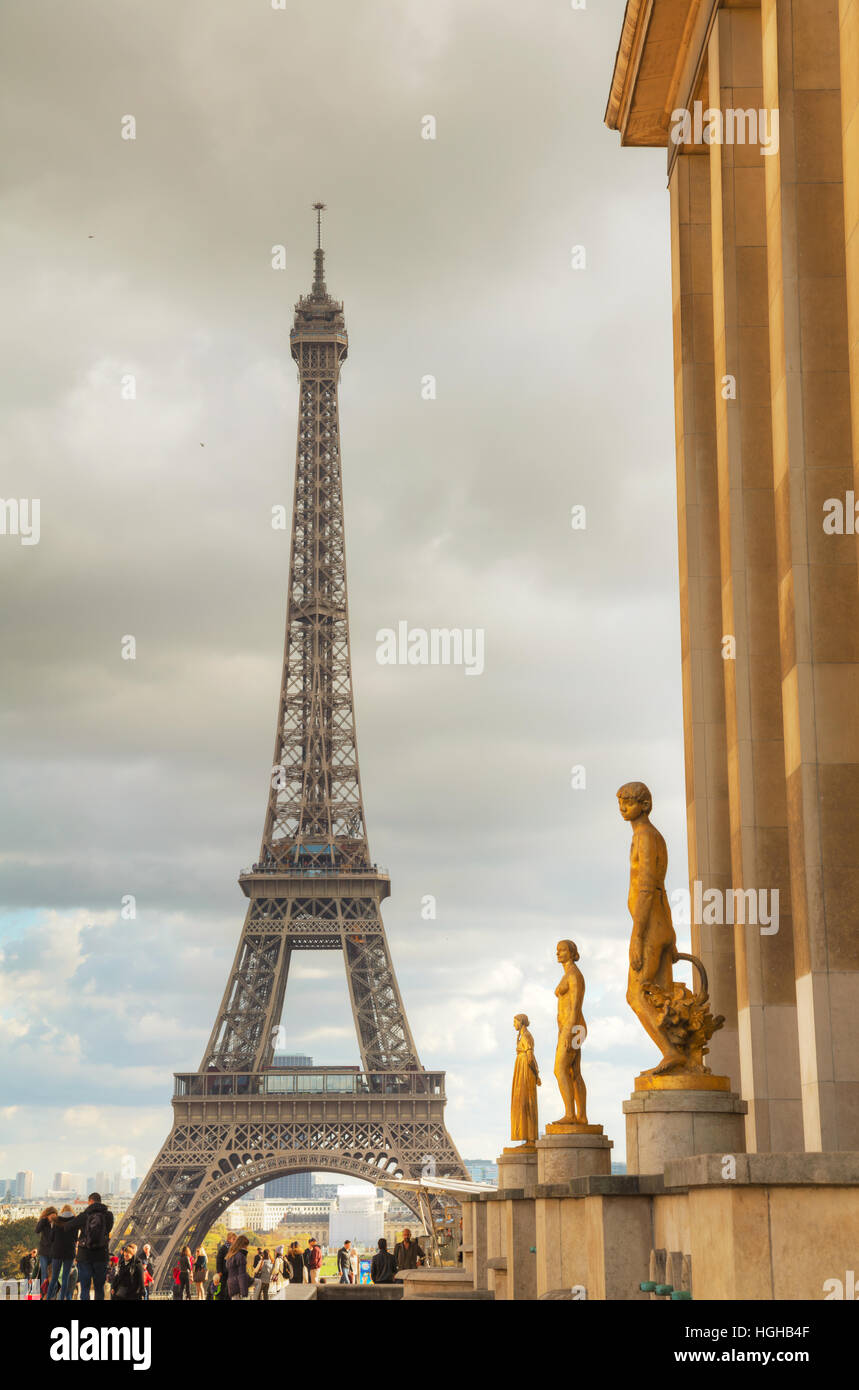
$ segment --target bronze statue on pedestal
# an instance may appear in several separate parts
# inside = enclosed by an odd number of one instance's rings
[[[710,1011],[706,973],[698,957],[679,953],[665,886],[667,848],[663,837],[649,819],[652,803],[651,793],[643,783],[634,782],[623,785],[617,794],[621,816],[632,825],[628,907],[634,923],[630,943],[627,1001],[662,1054],[662,1061],[646,1075],[661,1076],[672,1074],[710,1073],[703,1060],[711,1036],[724,1024],[724,1016],[714,1017]],[[673,964],[680,960],[689,960],[699,971],[702,985],[696,995],[673,976]]]

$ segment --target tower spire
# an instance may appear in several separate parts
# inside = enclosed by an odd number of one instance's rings
[[[327,293],[324,277],[324,252],[322,248],[321,228],[322,222],[322,213],[327,206],[322,202],[315,202],[313,207],[317,214],[317,246],[314,253],[315,267],[312,293],[314,297],[325,297]]]

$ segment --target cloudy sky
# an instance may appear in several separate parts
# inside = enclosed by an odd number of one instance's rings
[[[58,1167],[91,1174],[132,1152],[142,1173],[169,1130],[172,1072],[198,1067],[245,914],[235,875],[257,855],[267,788],[282,648],[289,533],[271,529],[271,507],[291,502],[297,399],[287,339],[295,300],[311,283],[314,199],[326,200],[327,285],[344,302],[351,345],[340,391],[357,723],[371,851],[393,874],[384,920],[422,1064],[447,1070],[448,1125],[464,1157],[494,1157],[506,1143],[515,1011],[528,1011],[544,1073],[541,1121],[561,1113],[552,1077],[557,938],[575,938],[587,982],[589,1119],[605,1125],[623,1159],[622,1101],[655,1054],[625,1003],[628,839],[613,794],[623,780],[647,780],[670,852],[669,887],[683,886],[685,870],[667,200],[663,153],[623,150],[602,123],[624,0],[531,0],[287,0],[147,0],[5,0],[0,39],[7,173],[0,225],[6,273],[2,383],[3,497],[41,499],[40,543],[0,536],[3,606],[0,1048],[3,1056],[0,1174],[30,1167],[43,1186]],[[358,1062],[341,958],[306,954],[291,971],[285,1020],[288,1044],[323,1063]],[[486,671],[378,665],[375,634],[398,623],[484,629]],[[436,895],[436,921],[420,918],[423,895]],[[421,399],[421,378],[437,377],[437,400]],[[119,917],[126,894],[137,898],[137,920]],[[571,789],[572,765],[586,768],[586,789]],[[570,528],[575,505],[586,507],[587,530]],[[437,139],[420,138],[424,116],[436,117]],[[136,637],[136,661],[121,659],[124,636]],[[572,247],[585,247],[586,268],[572,269]]]

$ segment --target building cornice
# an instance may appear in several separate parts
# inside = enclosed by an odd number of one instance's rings
[[[668,143],[672,111],[688,103],[706,65],[707,44],[717,12],[724,0],[628,0],[605,117],[606,125],[620,132],[623,146],[665,147]],[[742,6],[758,0],[734,0]]]

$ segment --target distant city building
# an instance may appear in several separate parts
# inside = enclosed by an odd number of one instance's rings
[[[473,1181],[496,1184],[498,1180],[498,1167],[496,1162],[488,1160],[471,1160],[465,1159],[464,1163]]]
[[[86,1192],[87,1196],[96,1189],[95,1176],[88,1176],[86,1180]]]
[[[61,1171],[55,1173],[52,1189],[54,1195],[69,1193],[77,1195],[82,1194],[86,1180],[83,1174]]]
[[[390,1222],[408,1225],[410,1221],[414,1222],[415,1218],[413,1211],[399,1199],[389,1194],[385,1194],[382,1198],[383,1208],[386,1223]]]
[[[96,1173],[91,1191],[97,1191],[103,1198],[112,1194],[113,1190],[113,1181],[110,1175],[106,1171]]]
[[[627,1170],[626,1163],[624,1162],[611,1162],[611,1173],[614,1175],[625,1175]]]
[[[290,1174],[266,1183],[264,1189],[265,1199],[313,1198],[314,1194],[312,1178],[310,1171],[296,1174]]]
[[[18,1200],[28,1201],[32,1199],[33,1193],[33,1173],[29,1170],[23,1170],[16,1173],[15,1186],[15,1195]]]
[[[275,1053],[272,1064],[274,1068],[309,1068],[314,1066],[313,1057],[302,1054],[282,1054]]]
[[[132,1195],[136,1194],[140,1184],[140,1178],[136,1177],[131,1179],[130,1187]]]
[[[356,1249],[375,1249],[378,1240],[383,1234],[385,1214],[383,1200],[376,1197],[374,1190],[362,1185],[361,1187],[339,1187],[337,1195],[331,1203],[329,1222],[329,1245],[339,1247],[345,1239],[350,1239]]]
[[[312,1197],[318,1200],[326,1199],[331,1200],[337,1196],[338,1188],[338,1184],[313,1182],[312,1187]]]

